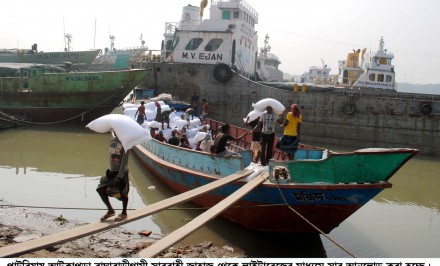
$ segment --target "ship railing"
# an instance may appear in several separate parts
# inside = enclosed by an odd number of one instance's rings
[[[178,27],[179,23],[177,22],[166,22],[165,25],[165,34],[171,34],[171,35],[175,33],[175,32]]]
[[[243,0],[213,0],[212,3],[212,4],[217,5],[218,3],[225,2],[238,2],[252,14],[258,19],[259,18],[259,14],[250,4]]]
[[[393,53],[382,51],[384,52],[376,51],[370,51],[370,55],[371,57],[379,55],[394,57],[394,54]]]

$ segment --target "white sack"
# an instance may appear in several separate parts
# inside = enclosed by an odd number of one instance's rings
[[[271,106],[276,113],[280,113],[284,111],[285,109],[285,107],[278,101],[274,99],[270,98],[266,98],[261,100],[256,103],[253,103],[252,106],[254,109],[255,110],[259,112],[264,112],[267,107],[267,106]]]
[[[123,146],[126,151],[130,149],[134,146],[142,143],[151,138],[151,136],[136,122],[132,119],[127,116],[119,114],[109,114],[96,119],[89,123],[86,127],[96,132],[101,133],[105,133],[113,129],[115,133],[121,142]]]
[[[246,117],[247,118],[243,118],[244,123],[248,122],[248,123],[253,121],[259,117],[264,113],[262,112],[260,112],[256,110],[254,110],[250,112]]]

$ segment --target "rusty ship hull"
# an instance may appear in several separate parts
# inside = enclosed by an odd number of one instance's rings
[[[304,91],[300,88],[295,92],[293,85],[283,89],[260,84],[233,72],[229,77],[227,71],[222,73],[216,72],[216,65],[175,63],[150,63],[145,66],[153,72],[145,81],[145,87],[156,89],[156,93],[169,93],[181,99],[187,100],[195,90],[201,97],[208,99],[210,106],[210,117],[233,124],[241,124],[243,119],[252,109],[252,104],[264,98],[273,98],[279,100],[286,106],[296,103],[301,107],[303,119],[302,128],[302,141],[309,144],[318,143],[347,146],[360,148],[373,147],[385,147],[389,148],[410,147],[418,149],[425,154],[440,155],[440,95],[433,95],[413,93],[405,93],[388,90],[338,88],[334,87],[319,87],[307,86]],[[227,78],[218,81],[219,74]]]

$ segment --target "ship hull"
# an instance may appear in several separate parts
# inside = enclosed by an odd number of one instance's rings
[[[80,122],[88,122],[101,116],[110,113],[115,107],[119,105],[127,94],[148,75],[149,70],[129,70],[125,71],[99,72],[57,73],[46,73],[38,76],[26,78],[2,78],[0,89],[2,96],[0,100],[0,111],[26,120],[38,123],[54,123],[71,121]]]
[[[210,104],[210,117],[233,124],[241,124],[243,119],[252,108],[252,104],[264,98],[274,98],[280,100],[286,107],[296,102],[301,108],[303,120],[302,127],[302,141],[309,144],[320,143],[348,146],[359,148],[374,147],[384,147],[389,148],[410,147],[419,149],[421,153],[436,155],[440,154],[440,96],[411,93],[403,93],[386,90],[358,90],[332,87],[322,88],[308,86],[303,93],[300,87],[295,93],[293,85],[288,89],[281,89],[268,86],[252,81],[236,74],[226,82],[217,81],[214,74],[215,65],[199,64],[186,64],[152,63],[146,66],[152,70],[152,74],[146,80],[145,86],[155,88],[157,93],[169,93],[181,99],[188,99],[195,90],[203,98],[207,98]]]

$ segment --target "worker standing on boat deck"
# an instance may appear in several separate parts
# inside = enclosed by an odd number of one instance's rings
[[[253,132],[257,131],[257,130],[261,129],[261,137],[260,141],[261,147],[261,165],[266,166],[272,157],[273,153],[273,148],[275,137],[275,122],[282,124],[281,119],[275,118],[276,114],[273,112],[273,108],[270,106],[266,106],[266,112],[260,116],[260,120],[257,125],[252,131]]]
[[[186,110],[184,114],[183,114],[185,119],[189,122],[190,120],[190,115],[192,120],[193,118],[194,120],[195,110],[193,108],[189,108],[187,109]]]
[[[209,112],[209,107],[208,103],[206,99],[202,99],[202,113],[200,117],[201,121],[202,122],[208,118]]]
[[[291,112],[287,113],[286,119],[280,126],[285,127],[283,136],[277,145],[277,148],[281,149],[282,151],[288,155],[289,160],[294,160],[294,154],[296,153],[298,145],[300,138],[302,118],[299,107],[296,103],[291,106]]]
[[[146,118],[145,108],[144,104],[146,103],[143,101],[141,101],[141,106],[139,106],[135,114],[135,117],[138,124],[141,125],[143,124]],[[136,117],[137,114],[137,119]]]
[[[155,120],[158,122],[162,122],[162,116],[161,107],[160,103],[156,101],[155,103],[156,109],[156,116]]]
[[[194,109],[194,114],[195,116],[199,116],[199,96],[198,96],[196,91],[194,91],[192,96],[190,98],[191,107]]]
[[[257,130],[253,130],[252,133],[252,139],[250,148],[252,152],[253,156],[253,162],[256,163],[259,161],[261,152],[261,146],[260,142],[261,138],[261,128],[257,128]],[[250,127],[253,129],[257,126],[260,120],[260,117],[258,117],[254,120],[253,121],[249,121],[249,116],[244,124],[251,126]]]
[[[247,131],[239,137],[237,138],[230,135],[230,128],[229,124],[225,124],[221,127],[222,133],[222,134],[215,146],[215,152],[218,156],[225,157],[229,157],[233,155],[239,155],[238,153],[232,152],[228,150],[226,148],[228,141],[238,141],[245,137],[248,133]]]
[[[162,116],[161,118],[162,126],[162,130],[164,130],[164,123],[168,124],[167,125],[167,128],[171,128],[169,124],[170,124],[170,120],[169,117],[170,113],[174,110],[172,109],[164,111],[163,111],[161,115]]]
[[[114,135],[110,142],[109,150],[110,154],[110,168],[106,170],[106,174],[102,177],[98,186],[97,191],[106,206],[108,210],[106,214],[101,217],[101,222],[115,215],[115,211],[112,206],[109,200],[109,197],[114,197],[121,201],[122,201],[123,209],[121,213],[115,219],[116,222],[122,221],[127,218],[128,192],[129,192],[128,163],[129,151],[125,151],[119,139]]]

